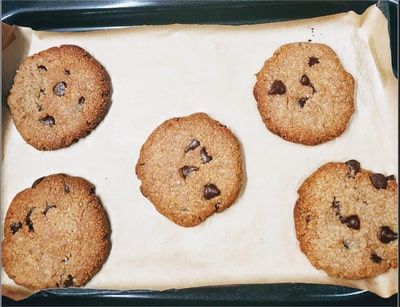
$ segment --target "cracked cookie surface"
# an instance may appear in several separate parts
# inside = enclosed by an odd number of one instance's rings
[[[359,279],[377,276],[391,268],[397,268],[398,232],[398,187],[393,175],[388,176],[362,169],[359,162],[355,160],[350,160],[344,163],[340,162],[332,162],[324,164],[306,179],[298,190],[299,197],[294,208],[294,217],[296,233],[300,248],[315,268],[324,270],[329,276],[350,279]]]
[[[8,276],[18,284],[34,290],[58,287],[76,287],[83,286],[97,273],[108,256],[111,247],[110,234],[111,230],[107,215],[95,191],[95,186],[81,177],[75,177],[64,174],[53,174],[36,180],[31,187],[19,192],[12,201],[8,209],[4,224],[4,238],[2,244],[2,259],[3,267]]]
[[[184,117],[171,118],[165,121],[153,131],[142,146],[135,170],[138,178],[141,182],[141,193],[150,200],[158,211],[173,222],[184,227],[189,227],[197,225],[214,213],[223,211],[230,206],[238,197],[243,184],[243,174],[241,149],[238,139],[228,128],[204,113],[197,113]]]
[[[253,91],[259,113],[268,130],[286,140],[307,145],[315,145],[326,142],[342,134],[346,128],[351,116],[354,112],[354,79],[351,74],[345,71],[336,54],[330,47],[324,44],[305,42],[297,42],[284,45],[275,51],[272,57],[265,61],[264,66],[256,75],[257,79]]]
[[[7,101],[16,128],[27,143],[39,150],[52,150],[67,147],[90,133],[102,120],[110,107],[112,89],[110,77],[103,66],[85,50],[78,46],[72,45],[63,45],[47,49],[26,58],[17,71]]]

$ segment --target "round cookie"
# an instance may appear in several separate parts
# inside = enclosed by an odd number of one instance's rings
[[[33,290],[58,287],[78,287],[84,285],[97,273],[108,256],[111,247],[110,234],[111,230],[108,218],[99,198],[95,195],[95,187],[85,179],[62,174],[54,174],[36,180],[31,187],[19,192],[12,201],[8,209],[4,224],[4,238],[2,244],[2,259],[3,267],[8,276],[18,284]]]
[[[357,279],[373,277],[386,271],[390,268],[397,268],[398,235],[398,187],[393,175],[389,176],[361,169],[360,163],[355,160],[350,160],[344,163],[338,162],[325,163],[305,180],[298,190],[299,197],[294,208],[294,217],[296,233],[300,248],[315,268],[324,270],[331,277],[351,279]]]
[[[66,147],[84,137],[98,125],[107,112],[111,103],[111,95],[112,89],[110,77],[102,65],[86,51],[80,47],[73,45],[62,45],[58,47],[53,47],[28,57],[20,66],[14,78],[14,82],[9,94],[7,101],[13,120],[18,131],[26,142],[39,150],[53,150]]]
[[[141,148],[140,155],[136,165],[136,174],[141,183],[141,193],[150,200],[158,211],[173,222],[184,227],[189,227],[197,225],[215,212],[222,212],[236,200],[241,190],[243,182],[243,177],[241,147],[237,138],[227,127],[214,120],[204,113],[197,113],[184,117],[171,118],[165,121],[153,131]]]
[[[273,133],[288,141],[308,145],[315,145],[326,142],[342,134],[346,128],[351,116],[354,112],[354,77],[344,70],[335,52],[328,46],[324,44],[307,42],[297,42],[284,45],[275,51],[272,57],[267,60],[261,70],[256,74],[257,80],[253,90],[259,112],[267,128]]]

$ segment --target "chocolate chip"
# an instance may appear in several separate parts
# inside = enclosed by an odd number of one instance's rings
[[[184,151],[186,153],[191,150],[193,150],[199,146],[200,144],[200,142],[198,140],[194,139],[187,145],[187,146]]]
[[[55,125],[55,121],[54,117],[53,117],[49,115],[48,115],[44,117],[39,120],[41,124],[47,125],[51,127],[54,125]]]
[[[306,102],[309,98],[310,97],[301,97],[301,98],[297,100],[297,104],[302,108],[303,108]]]
[[[384,175],[379,173],[375,173],[370,176],[370,179],[375,188],[380,189],[386,189],[387,187],[387,179]]]
[[[360,163],[356,160],[353,159],[346,162],[345,162],[349,170],[348,177],[351,178],[355,178],[356,174],[360,171]]]
[[[95,194],[96,190],[95,186],[92,186],[90,189],[89,194],[91,195]]]
[[[204,192],[203,194],[205,199],[209,200],[220,195],[220,191],[215,185],[210,183],[204,186]]]
[[[340,202],[336,200],[336,197],[334,197],[332,203],[332,207],[334,210],[336,214],[336,216],[340,216]]]
[[[41,72],[42,71],[47,72],[47,67],[43,65],[39,65],[38,68]]]
[[[379,239],[381,242],[386,244],[392,241],[397,240],[398,236],[398,234],[393,231],[390,227],[386,226],[382,226],[380,229],[379,234]]]
[[[64,191],[67,193],[71,192],[70,191],[70,187],[66,184],[64,182]]]
[[[13,235],[20,229],[22,228],[22,223],[20,222],[15,223],[11,224],[10,228]]]
[[[66,287],[70,287],[74,285],[73,276],[69,274],[67,277],[67,279],[63,281],[63,286]]]
[[[311,218],[309,215],[306,215],[305,219],[307,224],[310,222]]]
[[[217,203],[213,206],[215,207],[215,211],[218,212],[219,209],[221,204],[219,203]]]
[[[44,177],[41,177],[35,180],[32,185],[31,188],[36,188],[36,186],[47,176],[42,176]]]
[[[308,64],[310,67],[316,64],[320,63],[318,59],[318,58],[312,56],[312,57],[309,58],[309,60]]]
[[[200,155],[201,153],[201,158],[204,164],[210,162],[212,160],[212,156],[209,156],[207,153],[205,148],[203,147],[201,150]]]
[[[344,217],[340,217],[340,219],[341,223],[346,224],[349,228],[357,230],[361,229],[360,228],[360,223],[359,219],[357,215],[350,215],[352,216]]]
[[[56,84],[53,88],[54,93],[58,96],[64,96],[65,94],[65,93],[67,86],[65,82],[60,82]]]
[[[70,75],[70,70],[65,69],[64,72],[65,75]]]
[[[345,241],[342,242],[344,247],[347,249],[349,248],[349,243]]]
[[[52,208],[56,208],[56,206],[55,205],[47,204],[46,205],[46,206],[42,213],[45,215],[47,214],[48,210]]]
[[[279,94],[277,95],[282,95],[286,93],[286,88],[284,84],[281,80],[274,80],[269,91],[268,92],[269,95],[274,95]]]
[[[394,175],[390,175],[386,177],[387,181],[391,180],[395,180],[395,176]]]
[[[195,166],[183,166],[183,167],[179,169],[179,171],[181,175],[184,179],[192,172],[197,171],[199,168]]]
[[[81,107],[83,106],[81,105],[83,105],[85,101],[85,97],[83,96],[81,96],[78,101],[78,106]]]
[[[31,207],[33,208],[30,208],[26,216],[25,220],[27,227],[28,225],[29,231],[34,231],[33,223],[30,217],[33,212],[35,208],[36,207]]]
[[[373,253],[372,255],[371,253],[370,259],[375,263],[380,263],[383,259],[377,255]]]
[[[302,76],[300,80],[300,83],[304,86],[308,86],[312,88],[313,89],[313,93],[317,92],[316,91],[313,85],[310,80],[306,74],[302,75]]]

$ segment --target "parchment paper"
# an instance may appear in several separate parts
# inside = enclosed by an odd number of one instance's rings
[[[112,248],[109,258],[100,271],[85,287],[99,289],[163,289],[213,285],[294,282],[344,285],[371,291],[385,298],[397,292],[397,268],[375,278],[356,281],[328,278],[324,272],[316,270],[299,250],[294,228],[293,213],[298,188],[306,177],[325,162],[357,159],[363,168],[398,176],[398,122],[397,81],[392,72],[387,21],[378,8],[372,6],[361,15],[351,12],[318,18],[269,24],[235,26],[215,25],[184,25],[148,26],[93,32],[67,33],[36,32],[26,28],[15,27],[16,40],[3,52],[3,94],[7,92],[16,69],[26,56],[55,45],[76,44],[86,49],[104,65],[110,74],[113,82],[113,103],[105,119],[90,135],[68,148],[50,152],[40,152],[26,144],[16,130],[3,101],[2,219],[14,195],[31,185],[35,179],[45,175],[61,172],[83,177],[93,182],[108,213],[112,227]],[[157,212],[139,190],[140,183],[134,171],[140,148],[153,129],[168,118],[187,115],[199,111],[205,112],[229,127],[238,137],[242,145],[245,161],[246,182],[242,194],[232,207],[220,214],[215,214],[197,227],[185,228],[175,225]],[[344,66],[356,79],[356,110],[345,133],[331,142],[312,147],[287,142],[269,132],[262,122],[252,93],[256,74],[278,46],[286,43],[307,40],[329,44],[336,52]],[[3,294],[15,298],[25,294],[2,271]]]

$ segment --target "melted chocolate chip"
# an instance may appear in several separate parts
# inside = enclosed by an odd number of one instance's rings
[[[20,222],[15,223],[11,224],[10,228],[13,235],[20,229],[22,228],[22,223]]]
[[[383,259],[377,255],[373,253],[372,255],[371,253],[370,259],[375,263],[380,263]]]
[[[193,150],[199,146],[200,144],[200,142],[198,140],[194,139],[187,145],[187,146],[184,151],[186,153],[191,150]]]
[[[36,188],[36,186],[47,176],[42,176],[44,177],[41,177],[35,180],[32,185],[31,188]]]
[[[56,206],[55,205],[47,204],[46,205],[46,206],[42,213],[45,215],[47,214],[48,210],[52,208],[56,208]]]
[[[34,231],[33,223],[30,217],[33,212],[35,208],[36,207],[32,207],[28,212],[25,219],[25,220],[27,227],[28,225],[29,231]]]
[[[204,164],[210,162],[212,160],[212,156],[209,156],[207,153],[205,148],[203,147],[200,152],[201,156],[201,158]]]
[[[53,117],[49,115],[48,115],[44,117],[39,120],[39,122],[45,125],[47,125],[51,127],[54,125],[55,125],[55,121],[54,117]]]
[[[182,177],[185,179],[191,172],[198,171],[199,168],[195,166],[183,166],[183,167],[179,169],[179,171]]]
[[[203,194],[205,199],[209,200],[220,195],[220,190],[213,184],[208,184],[204,186],[204,192]]]
[[[346,162],[346,164],[348,168],[349,171],[348,176],[350,178],[355,178],[356,175],[360,170],[361,169],[360,164],[358,161],[353,159]]]
[[[269,95],[274,95],[279,94],[277,95],[282,95],[286,93],[286,88],[284,84],[281,80],[274,80],[269,91],[268,92]]]
[[[67,86],[65,82],[60,82],[56,84],[53,88],[54,93],[58,96],[64,96],[65,94],[65,93]]]
[[[308,76],[304,74],[304,76],[303,74],[300,80],[300,83],[304,86],[308,86],[312,88],[314,94],[316,91]]]
[[[392,241],[397,240],[398,236],[398,234],[393,231],[390,227],[386,226],[382,226],[380,229],[379,234],[379,239],[381,242],[386,244]]]
[[[320,63],[318,59],[318,58],[312,56],[311,58],[310,56],[308,63],[309,67],[310,67],[316,64]]]
[[[361,229],[360,228],[360,223],[359,219],[357,215],[350,215],[352,216],[344,217],[340,217],[340,219],[341,223],[346,224],[349,228],[357,230]]]
[[[301,98],[297,100],[297,104],[302,108],[303,108],[306,102],[309,98],[310,97],[301,97]]]
[[[387,187],[387,179],[384,175],[379,173],[375,173],[370,176],[370,179],[373,185],[376,189],[386,189]]]

